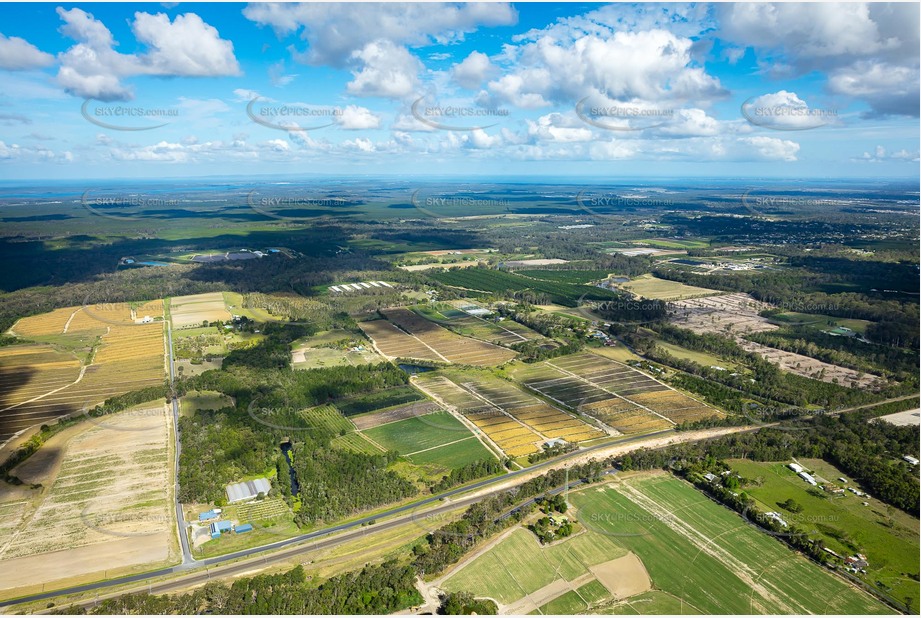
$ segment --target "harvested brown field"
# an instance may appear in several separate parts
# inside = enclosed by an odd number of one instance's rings
[[[433,402],[427,401],[419,401],[408,404],[380,411],[349,417],[349,418],[358,430],[368,429],[389,423],[417,416],[428,414],[439,409],[439,406]]]
[[[221,292],[208,293],[184,296],[173,298],[170,303],[170,312],[173,328],[197,327],[201,325],[203,321],[226,321],[232,319],[232,315],[227,309]]]
[[[642,562],[632,551],[626,555],[607,562],[589,567],[589,569],[598,581],[617,599],[624,599],[650,590],[652,586],[650,578]]]
[[[15,332],[32,332],[34,336],[56,335],[86,347],[89,363],[82,362],[75,354],[60,351],[48,344],[0,347],[0,443],[16,433],[33,425],[78,412],[85,407],[92,407],[115,395],[163,383],[166,371],[165,340],[162,323],[136,324],[133,311],[126,303],[75,307],[19,320]],[[162,317],[162,301],[155,301],[144,306],[145,315]]]
[[[47,462],[57,468],[49,476],[35,470],[24,472],[25,476],[42,476],[45,485],[31,499],[8,501],[0,493],[0,514],[6,515],[0,534],[0,591],[94,574],[100,577],[120,570],[160,564],[177,557],[171,497],[171,454],[169,437],[172,418],[163,402],[157,401],[117,414],[86,421],[81,429],[59,446],[60,455]]]

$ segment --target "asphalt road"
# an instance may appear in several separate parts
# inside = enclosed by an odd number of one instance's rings
[[[209,569],[237,560],[277,551],[293,545],[301,544],[339,532],[357,529],[355,534],[294,548],[284,553],[267,556],[265,562],[282,560],[302,552],[334,545],[372,531],[390,528],[422,515],[429,516],[474,503],[485,498],[480,496],[449,502],[432,509],[416,513],[421,507],[438,502],[445,498],[506,482],[511,479],[557,465],[568,459],[610,447],[654,438],[675,433],[669,429],[640,436],[630,437],[574,451],[521,470],[510,472],[498,477],[483,480],[408,504],[356,520],[278,541],[273,543],[220,556],[178,565],[140,574],[127,576],[0,601],[0,607],[50,599],[58,596],[88,592],[127,584],[144,582],[155,578],[188,572],[193,569],[205,567],[204,571],[195,576],[181,578],[183,586],[205,581],[216,574]],[[151,584],[150,591],[163,590],[176,584],[172,582],[163,582],[156,585]],[[368,527],[370,522],[400,515],[405,516]],[[235,566],[241,572],[252,569],[253,565],[249,563]],[[221,576],[234,574],[234,569],[220,569]],[[182,512],[177,499],[177,508]]]
[[[177,397],[171,396],[171,404],[173,413],[175,442],[174,483],[174,492],[177,527],[183,558],[182,564],[187,567],[193,565],[195,561],[191,553],[183,510],[179,498],[180,487],[178,478],[179,470],[179,462],[181,451],[181,443],[179,431],[179,403]],[[169,366],[171,393],[174,393],[175,379],[175,366],[170,321],[167,322],[169,350]]]

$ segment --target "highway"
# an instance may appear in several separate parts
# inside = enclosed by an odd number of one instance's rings
[[[234,561],[272,552],[299,545],[284,552],[265,557],[264,563],[279,561],[300,553],[334,545],[371,532],[403,524],[415,517],[433,515],[471,504],[483,499],[485,494],[440,504],[444,500],[461,494],[504,483],[521,476],[531,475],[536,471],[558,465],[569,459],[616,446],[653,439],[667,435],[675,435],[674,430],[668,429],[640,436],[627,437],[581,449],[541,462],[530,467],[483,480],[352,521],[321,529],[261,546],[203,560],[184,561],[178,565],[140,574],[127,576],[0,601],[0,607],[49,599],[59,596],[95,591],[122,585],[142,582],[165,576],[189,573],[194,569],[204,567],[201,572],[182,579],[182,587],[205,581],[218,574],[210,567],[218,567]],[[247,563],[220,570],[221,577],[253,569],[253,564]],[[149,585],[151,591],[175,588],[177,583],[171,581]],[[318,543],[317,539],[344,531],[354,531],[349,535],[344,535]],[[177,496],[177,515],[182,518],[181,508]],[[423,506],[436,504],[436,508],[420,511]],[[174,401],[174,415],[178,414],[178,403]],[[367,526],[384,518],[389,521]],[[180,538],[188,538],[183,529]],[[179,525],[185,527],[184,521],[180,520]],[[509,488],[502,488],[495,491],[503,491]],[[188,544],[186,539],[184,553]]]

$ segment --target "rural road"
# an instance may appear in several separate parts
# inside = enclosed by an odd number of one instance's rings
[[[210,579],[218,574],[208,570],[233,561],[264,554],[263,563],[274,562],[304,552],[331,546],[367,533],[370,522],[393,517],[394,519],[373,525],[374,531],[390,528],[423,516],[427,517],[471,504],[484,499],[484,494],[439,504],[443,499],[495,485],[505,485],[511,479],[532,474],[536,471],[560,464],[569,459],[585,456],[593,452],[635,442],[641,442],[669,435],[679,435],[669,429],[639,436],[627,437],[574,451],[521,470],[512,471],[500,476],[483,480],[352,521],[307,533],[265,545],[211,558],[189,562],[149,572],[29,595],[22,597],[0,601],[0,607],[4,607],[54,598],[58,596],[88,592],[127,584],[144,582],[155,578],[189,572],[193,569],[204,567],[203,571],[182,578],[182,587]],[[220,571],[220,576],[233,575],[235,566],[240,572],[253,569],[253,564],[240,564]],[[176,586],[176,582],[162,582],[148,587],[154,592]],[[317,543],[317,539],[346,530],[353,533]],[[423,506],[436,504],[436,508],[420,511]],[[280,553],[271,553],[293,545],[299,545]],[[177,500],[177,515],[182,518],[181,507]],[[732,431],[745,431],[753,428],[738,427]],[[174,399],[174,414],[177,414],[178,405]],[[503,486],[495,491],[504,491],[509,488]],[[316,541],[308,545],[301,545],[309,541]],[[184,531],[180,538],[186,538]]]
[[[167,320],[167,331],[169,348],[168,352],[169,357],[170,390],[175,442],[174,481],[174,495],[178,534],[183,556],[182,566],[189,567],[196,562],[191,553],[184,515],[179,496],[179,463],[181,451],[181,443],[179,429],[179,403],[175,393],[175,365],[170,320]]]

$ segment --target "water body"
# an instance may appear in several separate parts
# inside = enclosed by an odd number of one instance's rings
[[[436,369],[434,367],[430,367],[417,365],[407,364],[399,364],[398,367],[405,372],[411,375],[433,371]]]
[[[281,452],[283,453],[288,464],[289,472],[291,493],[293,497],[299,494],[299,483],[297,479],[297,476],[292,465],[292,461],[290,456],[290,452],[292,448],[292,442],[285,442],[280,445]]]

